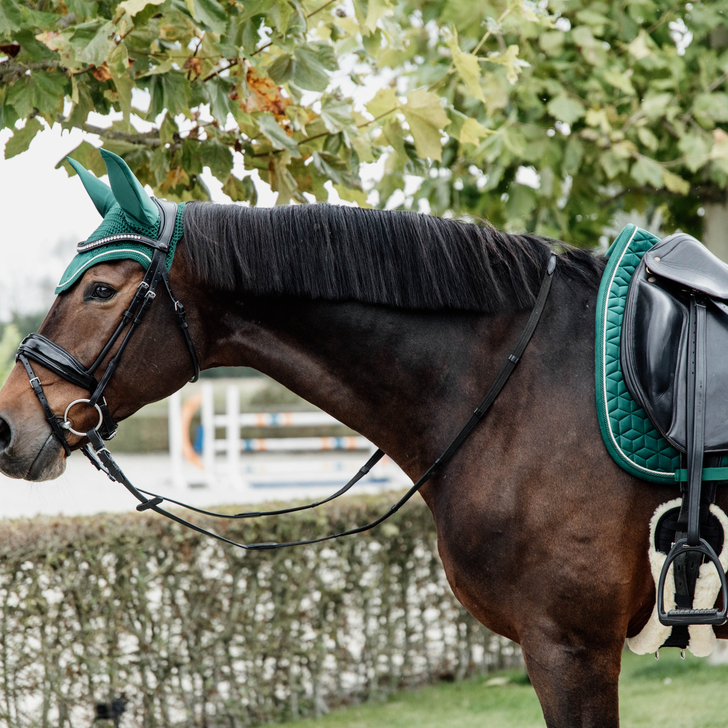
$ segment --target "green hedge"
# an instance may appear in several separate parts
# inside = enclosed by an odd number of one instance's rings
[[[91,726],[94,704],[125,694],[129,702],[121,726],[233,728],[322,713],[335,704],[379,698],[392,691],[440,678],[455,679],[519,661],[515,647],[481,627],[454,601],[436,553],[434,528],[429,510],[418,500],[370,533],[323,545],[272,552],[242,552],[152,515],[126,514],[0,522],[0,724],[9,728]],[[373,497],[346,498],[316,511],[280,518],[213,525],[229,537],[250,541],[291,540],[339,530],[371,520],[395,500],[393,493]]]

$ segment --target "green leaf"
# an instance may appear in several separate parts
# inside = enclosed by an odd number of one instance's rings
[[[271,188],[279,193],[275,204],[282,205],[288,204],[292,198],[302,202],[306,202],[299,189],[297,182],[289,170],[286,158],[287,155],[280,154],[272,157],[271,163],[269,166],[269,177]]]
[[[397,96],[396,88],[388,87],[379,90],[374,97],[367,103],[366,108],[369,113],[376,118],[395,110],[401,106],[401,104]]]
[[[249,202],[251,207],[257,205],[257,191],[254,183],[252,177],[247,176],[240,180],[231,174],[225,183],[222,188],[223,193],[229,196],[233,202]]]
[[[209,139],[204,141],[200,142],[200,156],[203,165],[209,166],[213,176],[222,181],[226,180],[232,171],[233,161],[232,154],[229,147],[216,139]]]
[[[288,29],[291,16],[294,11],[293,8],[289,2],[281,1],[273,3],[268,13],[269,20],[272,21],[272,27],[281,35],[285,34]]]
[[[97,28],[92,40],[87,44],[79,54],[79,59],[90,65],[97,67],[101,66],[106,60],[111,51],[115,46],[111,38],[111,36],[114,31],[114,25],[111,21]],[[74,34],[73,40],[76,40],[76,35]]]
[[[533,211],[537,204],[537,199],[535,191],[531,188],[520,184],[514,184],[509,189],[509,197],[506,206],[506,214],[509,221],[516,224],[518,228],[523,226],[516,221],[524,221]]]
[[[440,103],[440,97],[436,94],[423,89],[419,89],[407,95],[407,104],[403,110],[413,136],[417,153],[422,158],[429,158],[440,161],[442,157],[441,134],[440,130],[449,124],[449,120]]]
[[[682,195],[688,195],[690,191],[690,183],[679,176],[663,168],[663,179],[665,187],[670,191]]]
[[[669,93],[652,94],[648,92],[646,96],[642,101],[641,107],[648,119],[650,119],[661,116],[665,116],[665,108],[669,105],[673,98],[673,94]]]
[[[631,55],[637,60],[641,60],[652,55],[655,44],[645,30],[641,29],[637,37],[629,44],[628,48]]]
[[[355,203],[362,208],[371,208],[367,201],[367,193],[360,189],[352,189],[340,184],[335,184],[334,187],[342,200]]]
[[[53,117],[62,111],[66,88],[68,84],[68,80],[62,73],[55,71],[40,71],[33,74],[33,104],[37,110],[48,117]],[[52,118],[51,123],[56,120]]]
[[[581,102],[565,95],[561,95],[552,99],[547,105],[547,110],[552,116],[558,120],[568,124],[573,125],[577,120],[585,115],[585,109]]]
[[[273,115],[269,114],[262,114],[254,117],[257,124],[261,131],[271,143],[275,149],[288,151],[292,157],[301,157],[298,146],[294,139],[289,136],[278,123]]]
[[[24,127],[15,131],[13,135],[7,142],[5,148],[5,158],[6,160],[26,151],[37,134],[43,127],[38,118],[31,118],[26,123]]]
[[[203,159],[201,153],[200,141],[192,139],[184,139],[182,142],[182,153],[181,164],[184,170],[190,175],[198,175],[202,173],[203,169]]]
[[[664,184],[663,168],[655,161],[642,155],[633,166],[630,172],[631,176],[638,184],[643,185],[648,184],[657,189],[663,188]]]
[[[8,90],[6,94],[5,104],[13,108],[19,118],[26,118],[32,111],[34,104],[33,102],[34,90],[30,76],[24,75],[22,78],[17,80]]]
[[[21,14],[21,10],[16,0],[0,0],[0,34],[5,35],[20,30],[22,21]]]
[[[564,32],[560,31],[547,31],[549,32],[544,32],[539,35],[539,44],[544,52],[549,56],[560,56],[563,50],[564,36]]]
[[[577,138],[572,135],[566,145],[562,168],[564,174],[571,175],[575,175],[580,169],[584,151],[584,144]]]
[[[678,148],[685,158],[685,164],[692,173],[696,172],[704,166],[708,160],[710,150],[710,146],[707,140],[703,136],[696,133],[689,133],[680,138],[678,144]]]
[[[232,81],[228,78],[217,76],[204,83],[206,88],[210,104],[210,109],[212,114],[220,123],[224,125],[227,119],[228,115],[234,111],[229,95],[233,88]]]
[[[267,12],[277,0],[246,0],[240,18],[242,22],[249,20],[255,16],[263,14]]]
[[[336,184],[340,184],[344,181],[342,174],[346,169],[344,161],[338,157],[324,152],[319,153],[315,151],[312,156],[314,165],[321,175],[330,180]]]
[[[124,116],[124,120],[128,123],[131,110],[132,90],[134,83],[129,72],[129,59],[127,49],[124,44],[119,44],[114,50],[109,58],[108,64],[117,93],[119,101],[119,105]]]
[[[697,95],[693,106],[693,113],[697,121],[706,128],[713,128],[715,123],[728,122],[728,95],[721,93],[713,92],[715,93],[705,93]]]
[[[371,163],[376,161],[372,149],[372,144],[368,137],[364,134],[360,134],[351,139],[351,144],[359,158],[360,162],[365,163]]]
[[[148,117],[153,118],[166,110],[172,116],[189,109],[190,91],[190,85],[185,74],[180,71],[173,70],[163,74],[153,75],[144,80],[151,97],[149,106]]]
[[[296,61],[293,71],[292,78],[293,82],[302,89],[324,92],[329,83],[329,76],[324,65],[327,57],[321,53],[319,48],[314,47],[310,44],[305,46],[296,47],[294,54]]]
[[[276,84],[280,85],[288,81],[292,76],[295,62],[290,54],[286,53],[281,55],[268,67],[267,72],[270,77]]]
[[[616,67],[614,67],[604,72],[604,79],[611,85],[629,95],[635,95],[635,90],[631,83],[630,76]]]
[[[477,146],[482,138],[493,132],[486,129],[476,120],[472,118],[469,118],[464,121],[460,131],[459,141],[464,144],[472,144]]]
[[[650,151],[655,151],[658,147],[659,143],[657,137],[648,127],[644,126],[638,129],[638,137],[641,143],[645,145]]]
[[[480,101],[485,102],[485,97],[480,82],[480,69],[478,60],[476,56],[472,54],[462,52],[459,47],[457,32],[456,30],[453,35],[447,40],[447,44],[452,53],[453,62],[461,78],[472,95]]]
[[[372,34],[376,29],[379,19],[393,12],[391,0],[369,0],[368,3],[366,20],[364,24],[366,29]]]
[[[143,9],[149,5],[159,5],[166,1],[164,0],[126,0],[119,4],[119,9],[127,13],[132,17],[143,10]]]
[[[523,68],[531,66],[528,62],[519,57],[519,46],[514,44],[509,46],[505,52],[495,52],[488,55],[488,62],[496,63],[505,67],[507,80],[512,86],[516,83]]]
[[[225,32],[227,25],[227,16],[225,11],[217,0],[191,0],[193,17],[204,25],[213,32],[217,33],[221,33]]]
[[[619,174],[627,172],[629,167],[628,160],[609,150],[601,155],[599,160],[602,167],[610,180],[611,180],[618,176]]]
[[[352,108],[351,103],[344,100],[331,96],[327,96],[322,100],[321,117],[328,131],[333,134],[353,126]]]
[[[165,74],[173,69],[173,63],[171,59],[167,58],[160,63],[144,73],[138,78],[142,78],[154,75]]]

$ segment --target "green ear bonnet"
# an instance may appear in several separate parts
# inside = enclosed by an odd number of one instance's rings
[[[153,251],[147,244],[134,242],[134,236],[143,236],[156,240],[159,234],[160,216],[157,207],[123,160],[114,154],[101,148],[101,153],[109,173],[110,187],[97,178],[76,161],[69,158],[69,162],[77,173],[97,209],[104,219],[101,224],[87,240],[78,245],[78,253],[67,268],[55,290],[57,294],[69,289],[89,268],[100,263],[123,259],[136,260],[146,270],[150,266]],[[175,227],[166,261],[167,271],[171,267],[177,245],[183,234],[183,221],[184,203],[180,203],[177,208]],[[85,249],[89,244],[109,238],[108,242]]]

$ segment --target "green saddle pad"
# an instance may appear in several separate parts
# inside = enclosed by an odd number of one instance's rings
[[[608,262],[601,281],[597,302],[596,323],[596,391],[598,418],[603,439],[608,450],[617,464],[632,475],[647,481],[676,484],[676,474],[680,467],[680,455],[654,427],[645,412],[632,398],[625,385],[620,358],[620,346],[621,330],[629,282],[644,253],[660,240],[656,237],[632,224],[622,230],[607,253]]]

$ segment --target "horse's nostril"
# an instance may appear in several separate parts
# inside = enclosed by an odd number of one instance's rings
[[[0,418],[0,453],[6,450],[10,444],[12,437],[12,431],[8,423],[4,419]]]

